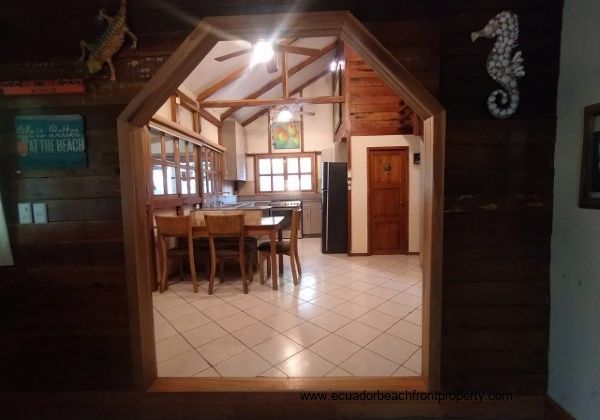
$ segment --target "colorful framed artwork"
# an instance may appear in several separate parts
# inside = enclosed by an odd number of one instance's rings
[[[274,153],[281,152],[298,152],[302,151],[302,138],[303,134],[302,119],[295,116],[290,122],[279,122],[269,116],[269,131],[271,151]]]

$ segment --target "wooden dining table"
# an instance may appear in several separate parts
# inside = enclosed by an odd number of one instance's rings
[[[270,239],[270,252],[271,266],[272,286],[274,290],[278,290],[277,255],[276,249],[277,239],[281,240],[284,216],[266,217],[257,217],[250,215],[244,218],[245,235],[252,237],[268,236]],[[194,238],[204,238],[208,237],[208,233],[204,224],[204,215],[196,214],[203,217],[192,217],[192,234]],[[208,214],[215,213],[210,211],[202,214]]]

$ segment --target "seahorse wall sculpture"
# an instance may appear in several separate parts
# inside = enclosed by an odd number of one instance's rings
[[[114,82],[116,81],[115,69],[112,60],[113,55],[120,50],[124,42],[126,33],[132,40],[132,49],[135,50],[137,46],[137,38],[130,30],[126,24],[126,0],[121,0],[120,8],[114,17],[108,16],[104,10],[100,10],[98,16],[99,21],[106,20],[108,25],[104,32],[95,43],[90,44],[83,40],[80,41],[81,53],[80,61],[84,61],[87,51],[88,53],[86,63],[88,70],[91,74],[99,72],[106,62],[110,70],[110,80]]]
[[[491,78],[503,87],[500,89],[496,89],[488,96],[487,106],[490,113],[495,117],[501,119],[507,118],[514,114],[519,104],[520,99],[517,79],[525,75],[521,51],[512,52],[517,46],[519,30],[517,14],[509,11],[502,11],[489,21],[484,28],[479,31],[471,33],[471,41],[475,42],[480,37],[497,39],[487,59],[487,71]]]

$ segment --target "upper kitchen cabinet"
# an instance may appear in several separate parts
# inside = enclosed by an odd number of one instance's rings
[[[246,150],[246,137],[245,130],[238,121],[231,119],[227,119],[222,122],[221,131],[221,144],[227,149],[224,155],[225,169],[224,180],[231,181],[247,181]]]

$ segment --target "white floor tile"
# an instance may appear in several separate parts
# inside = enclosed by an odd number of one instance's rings
[[[263,358],[274,365],[287,359],[302,350],[303,347],[284,335],[277,335],[277,336],[267,340],[253,347],[253,350]]]
[[[400,319],[404,317],[410,313],[414,309],[413,307],[404,305],[396,302],[391,301],[387,301],[376,307],[376,311],[382,312],[386,314]]]
[[[330,311],[328,311],[312,319],[311,322],[331,332],[333,332],[337,330],[348,323],[352,321],[351,319],[335,313]]]
[[[275,367],[272,367],[266,371],[256,376],[263,377],[276,377],[285,378],[286,376],[283,372]]]
[[[358,321],[370,326],[381,331],[385,331],[397,322],[400,318],[389,315],[378,311],[375,309],[368,312],[364,315],[358,318]]]
[[[345,302],[344,300],[338,297],[327,294],[324,294],[310,301],[310,303],[317,305],[326,309],[331,309]]]
[[[289,330],[284,333],[285,335],[304,347],[308,347],[315,343],[326,336],[330,334],[330,332],[316,325],[309,322],[304,322]]]
[[[388,300],[396,296],[399,292],[396,290],[389,288],[381,286],[368,290],[366,293],[372,295]]]
[[[386,333],[383,333],[367,345],[366,348],[386,358],[395,362],[400,365],[407,361],[408,359],[419,347],[409,342]]]
[[[419,374],[423,373],[422,372],[422,349],[420,348],[405,362],[403,366]]]
[[[221,377],[220,375],[214,368],[210,367],[210,368],[204,370],[192,376],[197,377]]]
[[[210,364],[214,366],[221,362],[226,360],[233,356],[242,352],[248,349],[246,346],[232,335],[228,335],[214,340],[209,343],[197,348],[200,353]]]
[[[329,292],[330,295],[338,297],[344,300],[348,300],[353,298],[363,293],[359,291],[348,287],[343,287],[343,286]]]
[[[399,320],[394,326],[387,330],[387,333],[412,343],[418,346],[422,346],[422,327],[403,320]]]
[[[409,377],[420,376],[420,374],[409,369],[404,366],[400,366],[392,375],[392,376],[397,377]]]
[[[385,299],[365,293],[364,293],[350,300],[352,302],[365,306],[369,308],[374,308],[380,305],[386,301]]]
[[[243,312],[239,312],[224,318],[220,319],[216,321],[220,326],[226,330],[231,333],[251,325],[255,324],[259,321]]]
[[[157,373],[159,377],[188,377],[192,376],[210,367],[208,364],[195,350],[192,349],[157,364]]]
[[[271,328],[259,322],[243,328],[239,330],[232,333],[232,334],[246,345],[251,348],[271,338],[276,337],[279,333]]]
[[[347,317],[353,319],[355,319],[361,316],[370,311],[370,307],[363,306],[353,302],[346,302],[333,308],[331,311]]]
[[[283,312],[265,320],[261,321],[268,326],[281,333],[286,331],[305,321],[298,317],[287,312]]]
[[[309,348],[312,351],[335,365],[338,365],[360,349],[360,346],[346,339],[335,334],[329,334],[329,335],[320,340]]]
[[[392,299],[390,300],[393,302],[400,303],[400,304],[414,308],[418,307],[422,302],[422,298],[420,297],[407,294],[405,292],[401,292]]]
[[[238,308],[228,303],[224,303],[221,305],[203,310],[202,311],[204,314],[213,320],[219,320],[234,314],[241,312]]]
[[[260,304],[247,309],[244,312],[255,318],[259,320],[263,320],[271,317],[280,313],[284,312],[284,309],[270,303],[264,302]]]
[[[192,301],[192,305],[201,311],[216,307],[216,306],[224,304],[225,302],[224,300],[214,295],[210,295],[193,302]]]
[[[270,368],[270,364],[254,352],[251,350],[246,350],[216,365],[215,368],[224,378],[231,377],[255,377],[266,370]]]
[[[178,334],[177,330],[169,323],[165,321],[157,323],[154,324],[155,342],[161,341],[162,340],[173,336]]]
[[[277,366],[281,371],[289,377],[321,377],[324,375],[334,367],[334,365],[309,350],[304,350],[286,360]]]
[[[340,367],[355,376],[390,376],[399,366],[399,365],[373,352],[366,349],[361,349],[341,364]]]
[[[353,321],[336,331],[336,334],[349,340],[357,344],[362,347],[366,345],[383,332],[357,321]]]
[[[306,320],[309,320],[325,312],[326,309],[311,303],[307,302],[300,305],[291,307],[287,311],[292,314]]]
[[[203,345],[208,343],[216,339],[227,335],[229,333],[214,322],[210,322],[212,323],[202,325],[198,327],[183,333],[183,335],[192,345],[192,346],[196,348]]]
[[[422,319],[423,313],[422,315],[422,310],[418,309],[415,309],[415,310],[405,317],[404,320],[420,326],[422,326]]]
[[[186,315],[198,313],[198,311],[195,307],[188,303],[184,301],[184,303],[180,305],[170,307],[165,309],[159,310],[165,319],[169,321],[182,317]]]
[[[336,367],[333,369],[324,376],[328,377],[348,377],[353,375],[339,367]]]
[[[187,351],[193,349],[191,345],[180,335],[175,335],[156,343],[156,354],[157,362],[162,362],[167,360],[177,355]]]
[[[200,312],[196,312],[170,321],[173,327],[181,333],[191,330],[199,326],[212,322],[210,318],[206,317],[205,315]]]

